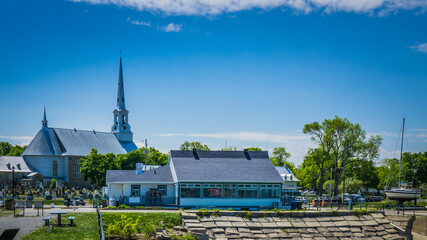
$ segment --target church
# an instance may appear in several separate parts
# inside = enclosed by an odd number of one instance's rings
[[[137,149],[137,147],[133,141],[133,134],[129,122],[128,116],[129,112],[125,106],[124,86],[123,82],[122,61],[120,56],[119,77],[118,82],[117,105],[113,112],[114,121],[110,132],[101,132],[93,130],[89,131],[85,130],[58,128],[49,127],[46,115],[46,110],[45,108],[41,128],[21,156],[15,158],[22,158],[21,164],[26,164],[31,173],[38,173],[42,176],[45,183],[49,182],[53,179],[56,179],[59,185],[78,186],[90,186],[91,184],[83,179],[82,173],[80,171],[79,160],[89,154],[92,148],[98,149],[98,153],[105,154],[109,153],[118,154],[124,154]],[[6,158],[0,160],[6,161]],[[25,175],[21,177],[25,179]],[[40,185],[39,181],[36,185]]]

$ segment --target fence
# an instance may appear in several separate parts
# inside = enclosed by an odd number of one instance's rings
[[[103,228],[102,217],[101,213],[99,209],[99,206],[95,207],[97,208],[97,212],[98,224],[99,236],[100,234],[100,240],[105,240],[105,237]]]

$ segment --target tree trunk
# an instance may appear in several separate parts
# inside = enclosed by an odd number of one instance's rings
[[[324,172],[322,168],[320,171],[319,189],[318,192],[318,196],[321,197],[323,192],[323,184]]]

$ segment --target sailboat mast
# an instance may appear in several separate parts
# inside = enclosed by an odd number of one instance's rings
[[[399,175],[399,182],[398,187],[400,187],[401,183],[401,173],[402,159],[403,145],[404,135],[405,119],[404,117],[403,119],[402,135],[401,142],[401,147],[400,160]]]

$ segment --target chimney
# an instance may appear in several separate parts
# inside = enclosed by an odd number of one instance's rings
[[[200,160],[199,156],[198,156],[196,148],[193,148],[192,152],[193,152],[194,157],[196,160]]]
[[[244,154],[247,159],[247,160],[251,160],[251,157],[250,157],[248,149],[244,149]]]

